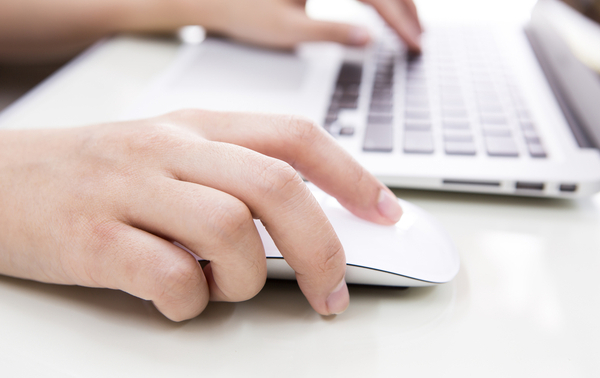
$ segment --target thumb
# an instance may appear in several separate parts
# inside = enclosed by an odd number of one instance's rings
[[[333,22],[314,20],[305,16],[299,19],[295,28],[296,32],[297,42],[314,41],[327,41],[336,42],[347,45],[358,46],[362,46],[369,42],[371,38],[369,32],[365,27],[347,24]]]

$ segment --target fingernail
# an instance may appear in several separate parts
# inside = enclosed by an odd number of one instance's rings
[[[349,304],[349,294],[345,279],[343,279],[329,296],[326,301],[326,303],[328,310],[331,315],[337,315],[342,313],[348,308]]]
[[[365,28],[356,26],[351,29],[349,36],[349,43],[353,45],[363,45],[367,43],[370,39],[370,35],[369,33]]]
[[[388,191],[381,188],[378,200],[378,205],[377,203],[378,210],[382,216],[390,220],[395,223],[399,221],[401,217],[403,212],[401,207],[398,202],[396,197]]]

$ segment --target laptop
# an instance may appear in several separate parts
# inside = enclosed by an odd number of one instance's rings
[[[276,51],[247,46],[223,39],[209,38],[197,45],[184,45],[176,60],[123,118],[135,118],[152,116],[187,107],[227,111],[245,111],[296,114],[308,117],[322,126],[365,167],[390,187],[566,198],[589,196],[600,190],[600,75],[585,55],[582,38],[600,51],[600,0],[539,0],[526,27],[499,27],[468,25],[440,26],[426,24],[421,55],[410,55],[397,36],[373,14],[371,26],[376,37],[374,43],[363,49],[349,48],[330,43],[305,43],[292,52]]]

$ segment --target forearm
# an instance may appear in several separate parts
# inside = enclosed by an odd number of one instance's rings
[[[176,0],[55,0],[0,0],[0,61],[31,61],[63,59],[72,55],[103,36],[122,31],[145,32],[162,32],[171,31],[187,23],[202,23],[210,18],[201,10],[211,7],[205,4],[220,2]]]
[[[184,25],[201,25],[210,31],[219,33],[240,41],[276,48],[291,48],[304,41],[330,41],[357,46],[365,45],[370,39],[367,29],[349,24],[312,20],[307,17],[303,1],[291,0],[0,0],[0,61],[32,61],[65,59],[73,55],[102,36],[119,32],[171,32]],[[382,16],[407,44],[410,50],[419,51],[421,30],[415,5],[411,0],[361,0],[374,6]]]

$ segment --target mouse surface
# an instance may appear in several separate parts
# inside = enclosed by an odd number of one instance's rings
[[[336,199],[328,195],[311,184],[311,190],[329,219],[345,250],[347,263],[346,283],[393,286],[428,286],[444,283],[452,280],[459,270],[460,262],[458,253],[449,236],[436,219],[422,209],[409,202],[399,199],[400,204],[404,212],[402,218],[396,225],[390,226],[379,225],[360,219],[341,206]],[[285,261],[267,232],[260,222],[255,221],[264,245],[267,258],[268,278],[283,279],[295,279],[295,273]]]

